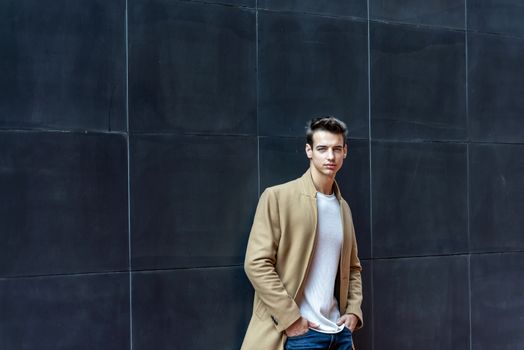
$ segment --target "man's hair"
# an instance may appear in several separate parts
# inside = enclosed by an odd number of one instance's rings
[[[345,123],[338,119],[332,116],[325,116],[323,117],[314,118],[307,123],[306,130],[306,141],[312,148],[313,144],[313,134],[317,131],[321,130],[330,132],[335,134],[339,134],[343,135],[344,143],[345,146],[347,135],[347,127]]]

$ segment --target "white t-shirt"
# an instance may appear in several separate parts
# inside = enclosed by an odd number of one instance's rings
[[[319,328],[314,330],[326,333],[337,333],[344,329],[344,325],[337,326],[336,322],[340,315],[337,301],[334,295],[335,280],[337,275],[341,250],[343,241],[343,231],[340,208],[340,205],[335,195],[326,195],[317,192],[318,226],[317,238],[308,275],[306,278],[303,298],[299,303],[301,315],[309,321],[319,324]]]

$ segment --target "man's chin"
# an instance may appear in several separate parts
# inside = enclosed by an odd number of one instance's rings
[[[335,178],[336,174],[337,174],[337,170],[324,170],[323,173],[326,176],[331,178]]]

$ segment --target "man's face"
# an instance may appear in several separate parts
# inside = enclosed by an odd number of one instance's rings
[[[336,134],[322,130],[314,131],[312,138],[313,144],[312,148],[309,144],[306,144],[306,153],[312,167],[312,171],[333,178],[341,167],[347,154],[347,146],[344,142],[344,138],[342,134]]]

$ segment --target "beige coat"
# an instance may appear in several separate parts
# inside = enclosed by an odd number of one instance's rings
[[[300,311],[296,301],[300,299],[303,292],[303,283],[307,274],[312,255],[317,229],[317,215],[316,192],[309,169],[302,177],[288,183],[266,189],[260,198],[249,238],[244,266],[247,275],[255,290],[253,312],[241,350],[282,350],[286,339],[284,330],[300,317]],[[358,329],[364,324],[361,308],[362,296],[361,267],[357,252],[357,246],[351,213],[348,204],[341,196],[337,185],[335,183],[335,194],[340,203],[344,238],[335,290],[341,314],[353,313],[359,318]]]

